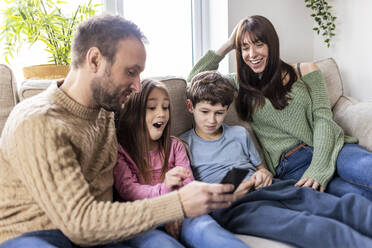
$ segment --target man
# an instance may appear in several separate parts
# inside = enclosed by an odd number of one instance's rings
[[[65,80],[51,85],[47,90],[18,104],[11,113],[4,128],[0,142],[0,242],[4,242],[0,247],[61,247],[88,246],[108,244],[104,247],[127,247],[124,242],[116,243],[161,224],[186,217],[195,217],[219,208],[227,207],[236,198],[231,194],[224,194],[232,190],[232,185],[192,183],[178,191],[153,199],[128,203],[112,203],[113,170],[117,155],[117,144],[112,110],[117,112],[131,93],[140,91],[140,73],[144,70],[146,55],[143,43],[144,37],[136,25],[116,16],[102,16],[92,18],[81,24],[75,33],[72,45],[72,68]]]

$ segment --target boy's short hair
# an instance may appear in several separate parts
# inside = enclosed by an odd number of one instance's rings
[[[229,106],[233,102],[235,95],[236,91],[234,87],[230,81],[219,73],[214,71],[206,71],[200,73],[196,75],[192,78],[189,86],[186,91],[186,98],[190,100],[194,107],[198,102],[206,101],[213,105],[220,103],[223,106]]]

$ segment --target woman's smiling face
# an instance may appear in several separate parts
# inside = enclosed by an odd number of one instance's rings
[[[259,40],[252,40],[248,32],[247,32],[242,36],[241,51],[242,57],[244,61],[254,72],[259,74],[263,73],[266,67],[268,59],[269,53],[268,45]]]

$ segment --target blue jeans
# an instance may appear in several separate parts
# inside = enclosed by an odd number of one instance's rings
[[[241,248],[249,248],[249,246],[244,243],[234,235],[220,226],[210,215],[205,215],[191,219],[184,219],[180,236],[181,241],[188,247],[199,247],[224,248],[228,247]],[[39,231],[26,233],[20,236],[0,244],[0,248],[17,248],[21,247],[34,248],[77,248],[80,246],[74,245],[60,230],[46,230],[44,231]],[[94,246],[94,248],[125,248],[129,247],[148,248],[154,247],[175,248],[183,248],[184,246],[171,236],[166,233],[162,227],[149,231],[124,242],[99,246]]]
[[[4,243],[0,244],[0,248],[60,248],[78,248],[80,247],[74,244],[59,230],[44,230],[42,231],[37,231],[26,233],[22,235],[4,242]],[[131,248],[124,242],[118,243],[96,246],[90,248]]]
[[[297,247],[372,247],[372,202],[361,196],[354,194],[347,194],[342,197],[338,197],[325,193],[321,193],[310,188],[302,187],[294,187],[295,180],[287,180],[281,181],[276,179],[272,185],[251,192],[233,203],[230,208],[215,211],[211,214],[223,227],[235,233],[259,236],[291,244]]]
[[[233,234],[220,226],[210,215],[204,215],[199,217],[190,219],[188,218],[184,219],[182,227],[181,237],[180,238],[183,243],[188,247],[195,248],[203,248],[207,247],[216,248],[220,247],[223,248],[231,247],[238,248],[248,248],[249,246],[244,243]]]
[[[219,247],[224,248],[228,247],[245,248],[249,247],[234,235],[230,232],[224,229],[209,215],[204,215],[196,218],[185,218],[183,221],[180,237],[181,242],[187,247],[194,248],[217,248]],[[160,228],[153,230],[134,238],[127,242],[134,247],[143,248],[153,248],[155,243],[157,247],[184,247],[184,246],[165,232],[162,228]],[[169,245],[158,245],[160,240],[163,244],[167,240]]]
[[[155,246],[155,243],[157,247],[160,243],[159,247],[174,248],[183,248],[185,247],[174,238],[166,233],[164,229],[160,227],[156,229],[148,231],[145,233],[135,237],[127,241],[130,245],[131,247],[142,248],[150,248]]]
[[[338,155],[336,163],[336,172],[334,176],[327,186],[326,192],[339,196],[345,195],[347,193],[354,193],[359,194],[371,200],[372,200],[372,153],[368,151],[359,145],[355,144],[345,144]],[[305,146],[287,158],[282,155],[281,160],[276,170],[277,178],[285,180],[288,179],[300,180],[302,176],[311,163],[313,154],[313,148],[310,146]]]

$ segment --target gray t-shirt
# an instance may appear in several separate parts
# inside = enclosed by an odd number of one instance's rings
[[[245,128],[241,126],[229,126],[225,124],[222,125],[223,131],[221,137],[211,141],[202,139],[195,133],[194,128],[184,133],[179,137],[188,144],[191,154],[190,160],[194,176],[196,180],[212,183],[219,183],[228,171],[235,167],[236,168],[242,168],[250,171],[246,177],[247,180],[256,170],[255,166],[257,166],[262,163],[262,161],[249,134]]]

